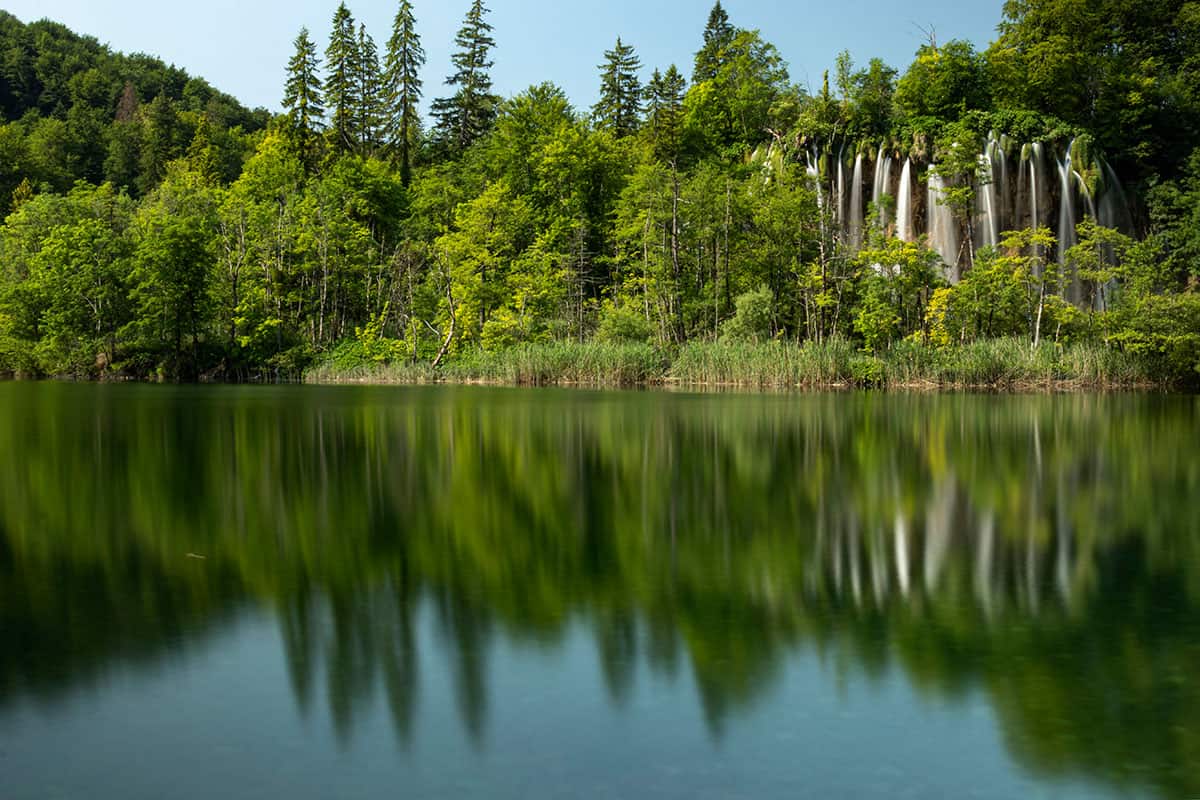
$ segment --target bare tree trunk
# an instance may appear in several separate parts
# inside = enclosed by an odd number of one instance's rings
[[[672,166],[672,180],[673,192],[672,205],[671,250],[674,284],[672,292],[672,302],[674,309],[677,341],[682,342],[684,337],[684,325],[682,303],[680,292],[682,279],[679,252],[679,218],[680,188],[677,168],[673,161]]]
[[[439,368],[447,354],[453,341],[457,328],[455,305],[452,290],[453,285],[452,278],[448,269],[446,271],[446,295],[448,303],[450,322],[447,334],[443,343],[432,365],[434,369]]]

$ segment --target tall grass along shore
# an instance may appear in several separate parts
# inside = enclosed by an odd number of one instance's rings
[[[764,343],[692,342],[676,348],[661,348],[648,344],[557,342],[519,346],[495,352],[470,351],[436,369],[426,364],[407,363],[344,365],[326,363],[306,372],[305,382],[317,384],[394,384],[473,383],[522,386],[575,385],[601,387],[624,387],[666,385],[775,389],[868,388],[885,389],[1092,390],[1142,388],[1178,389],[1178,382],[1161,380],[1150,359],[1093,343],[1058,345],[1047,342],[1034,347],[1017,338],[1000,338],[945,348],[904,341],[874,355],[862,352],[846,339],[834,339],[821,343]]]

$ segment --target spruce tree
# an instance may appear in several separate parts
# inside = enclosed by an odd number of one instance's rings
[[[311,40],[307,29],[303,27],[295,41],[295,53],[288,65],[288,75],[285,89],[284,106],[287,110],[290,130],[299,151],[301,159],[307,169],[316,168],[319,135],[324,126],[324,108],[318,71],[320,64],[315,45]]]
[[[385,123],[386,137],[399,163],[402,181],[405,186],[410,184],[413,152],[420,142],[420,118],[418,105],[422,95],[422,83],[419,73],[427,58],[415,28],[415,20],[410,0],[401,0],[387,47],[384,78],[387,107]]]
[[[342,153],[355,150],[356,141],[357,115],[359,105],[358,88],[356,79],[360,59],[354,19],[343,2],[335,13],[331,35],[325,58],[328,73],[325,85],[325,98],[330,115],[330,133],[334,148]]]
[[[358,34],[355,85],[358,102],[355,117],[355,138],[358,152],[364,156],[372,156],[377,152],[381,143],[384,107],[384,97],[377,48],[373,39],[367,32],[365,25],[360,25]]]
[[[675,65],[671,65],[665,74],[656,69],[645,90],[647,106],[647,130],[657,156],[665,161],[674,163],[678,157],[680,148],[683,107],[686,85],[686,81]]]
[[[704,44],[701,50],[696,54],[692,85],[714,79],[724,61],[724,53],[736,37],[737,31],[731,23],[719,0],[717,0],[710,13],[703,36]]]
[[[455,41],[458,50],[451,59],[457,71],[446,79],[446,86],[456,87],[456,93],[452,97],[439,99],[434,102],[432,112],[436,120],[437,138],[442,145],[452,152],[461,152],[488,132],[495,118],[499,99],[492,94],[492,83],[488,71],[493,65],[488,56],[495,43],[490,34],[493,27],[483,18],[488,11],[481,0],[474,0]]]
[[[599,102],[593,107],[593,114],[599,126],[613,132],[616,137],[621,138],[636,132],[640,118],[642,89],[638,74],[642,66],[632,46],[624,45],[618,37],[615,49],[605,52],[606,62],[598,67],[601,71],[601,93]]]

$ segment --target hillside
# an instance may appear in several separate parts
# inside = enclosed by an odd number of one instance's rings
[[[222,171],[232,180],[239,173],[248,145],[243,135],[263,129],[271,118],[267,110],[251,110],[201,79],[150,55],[117,53],[90,36],[77,34],[61,24],[44,19],[27,25],[8,13],[0,10],[0,197],[7,198],[24,178],[33,186],[66,192],[78,179],[96,183],[108,181],[135,194],[147,192],[160,181],[167,162],[184,154],[203,124],[218,144]]]

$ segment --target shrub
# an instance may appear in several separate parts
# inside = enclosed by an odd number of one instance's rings
[[[764,285],[758,289],[738,296],[735,301],[736,315],[723,325],[723,337],[732,342],[761,342],[770,339],[772,331],[772,311],[773,297],[769,288]]]

